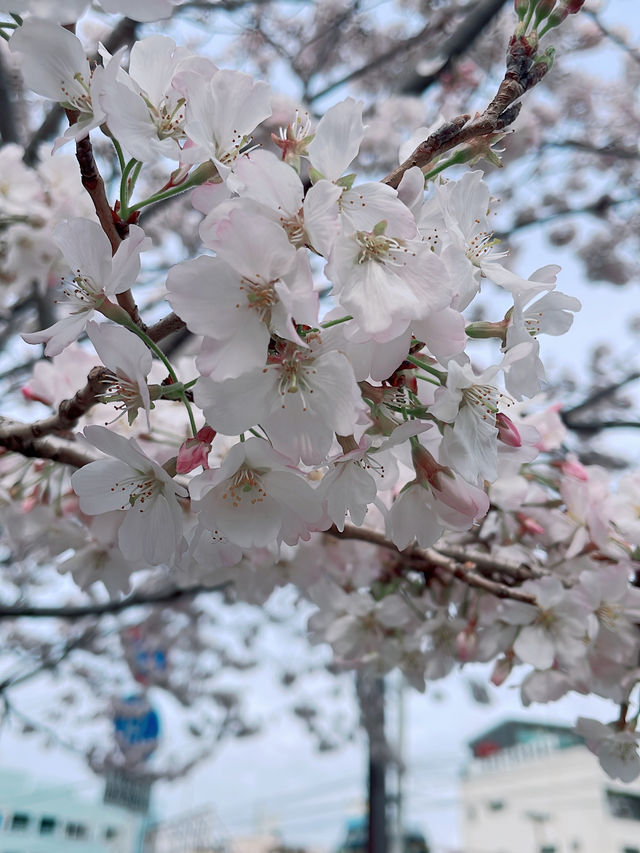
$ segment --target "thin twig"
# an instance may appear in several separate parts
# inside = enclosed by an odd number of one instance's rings
[[[486,577],[474,571],[475,567],[472,557],[465,556],[463,561],[446,556],[436,548],[423,549],[412,547],[401,551],[381,533],[369,529],[356,527],[352,525],[346,525],[341,533],[335,526],[325,532],[338,539],[354,539],[371,543],[392,551],[409,560],[414,571],[429,572],[435,569],[443,570],[471,587],[481,589],[499,598],[510,599],[533,605],[537,604],[535,596]],[[502,572],[508,576],[513,570],[513,563],[500,563],[497,559],[494,563],[496,573]]]
[[[87,448],[81,448],[75,442],[57,437],[49,436],[42,438],[35,438],[29,435],[30,425],[0,415],[0,446],[9,451],[18,453],[29,458],[46,459],[78,468],[90,463],[98,457]],[[20,435],[15,435],[16,430]]]
[[[135,593],[121,599],[93,603],[88,605],[40,607],[20,604],[16,605],[0,605],[0,619],[29,617],[30,618],[59,618],[67,620],[81,619],[90,616],[99,616],[107,614],[116,614],[128,609],[139,606],[163,604],[170,604],[186,598],[192,598],[204,593],[221,592],[227,585],[226,583],[213,586],[204,584],[199,584],[194,586],[147,593]]]
[[[105,380],[107,372],[105,368],[95,366],[89,373],[86,385],[75,394],[72,398],[64,400],[60,403],[56,414],[44,419],[28,424],[17,423],[12,427],[0,427],[0,443],[4,443],[5,439],[11,435],[14,439],[29,438],[37,439],[52,433],[67,432],[74,427],[83,416],[97,403],[104,390]]]

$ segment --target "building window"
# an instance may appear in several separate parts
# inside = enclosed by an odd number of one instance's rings
[[[552,845],[545,845],[540,848],[540,853],[557,853],[557,849],[556,846]]]
[[[608,807],[612,816],[623,819],[640,820],[640,796],[638,795],[624,793],[615,791],[607,790],[606,793]]]
[[[571,850],[574,851],[580,851],[582,848],[581,842],[578,840],[574,840],[571,844]]]
[[[41,835],[50,835],[54,833],[56,826],[56,821],[54,817],[45,816],[41,818],[39,826],[39,831]]]
[[[636,847],[628,847],[628,846],[623,848],[622,853],[640,853],[640,849]]]
[[[66,826],[65,833],[67,838],[79,840],[87,838],[87,828],[84,824],[69,822]]]
[[[28,827],[30,818],[28,814],[22,813],[14,813],[12,817],[10,826],[11,830],[16,831],[25,831]]]
[[[488,803],[488,807],[490,811],[500,811],[505,808],[505,804],[503,800],[493,800]]]
[[[118,836],[118,832],[117,828],[113,827],[107,827],[104,832],[104,838],[107,840],[113,840]]]

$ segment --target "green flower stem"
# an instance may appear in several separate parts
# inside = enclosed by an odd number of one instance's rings
[[[134,208],[129,208],[128,202],[130,198],[142,165],[139,161],[132,159],[127,162],[123,170],[120,185],[120,210],[119,212],[121,220],[126,221]]]
[[[181,386],[181,390],[179,396],[187,410],[193,436],[196,437],[197,433],[197,429],[193,412],[185,391],[184,387],[179,381],[172,366],[165,355],[155,342],[150,338],[132,321],[128,317],[128,322],[122,323],[138,336],[154,353],[162,362],[166,368],[171,378],[176,385]]]
[[[320,324],[321,329],[326,329],[349,321],[353,319],[352,315],[346,315],[346,316],[330,321]]]
[[[530,5],[528,13],[524,21],[524,31],[525,34],[531,22],[537,4],[537,0],[533,0],[533,2],[530,2]]]
[[[419,359],[414,356],[408,355],[405,360],[424,370],[434,376],[439,380],[441,385],[446,383],[447,373],[436,369],[423,360]]]
[[[128,213],[130,214],[152,204],[165,200],[181,193],[196,186],[203,184],[208,178],[213,177],[217,174],[217,169],[213,163],[210,161],[197,167],[188,178],[178,185],[169,189],[156,193],[140,202],[128,208]]]
[[[126,167],[126,163],[122,149],[122,148],[118,141],[112,136],[110,136],[112,142],[114,146],[118,159],[120,170],[122,174]]]
[[[463,149],[447,159],[441,162],[433,169],[424,174],[425,185],[430,180],[446,169],[454,165],[458,165],[466,162],[469,158],[469,153],[467,149]]]
[[[438,382],[434,377],[421,374],[416,374],[416,378],[421,380],[426,381],[439,387],[440,387],[441,383]]]

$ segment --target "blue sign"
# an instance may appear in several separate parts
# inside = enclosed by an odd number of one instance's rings
[[[121,750],[126,754],[140,752],[140,758],[146,758],[153,752],[157,745],[160,729],[160,723],[158,715],[144,695],[131,695],[118,700],[114,704],[114,723],[116,738]]]

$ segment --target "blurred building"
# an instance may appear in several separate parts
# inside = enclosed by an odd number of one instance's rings
[[[226,833],[215,811],[211,807],[181,816],[173,820],[160,822],[150,827],[146,833],[144,849],[145,853],[227,853],[230,849]]]
[[[345,838],[338,848],[337,853],[367,853],[368,847],[368,817],[361,816],[351,818],[347,821]],[[402,853],[430,853],[430,848],[423,834],[418,829],[404,829],[401,849]],[[388,840],[387,847],[391,847]]]
[[[560,726],[510,721],[495,727],[470,743],[473,755],[462,781],[462,791],[464,853],[640,853],[640,781],[628,784],[612,780],[602,771],[596,758],[570,728]]]
[[[37,781],[18,771],[0,770],[0,853],[88,853],[138,853],[142,827],[142,817],[126,809],[93,801],[79,797],[74,786]]]

